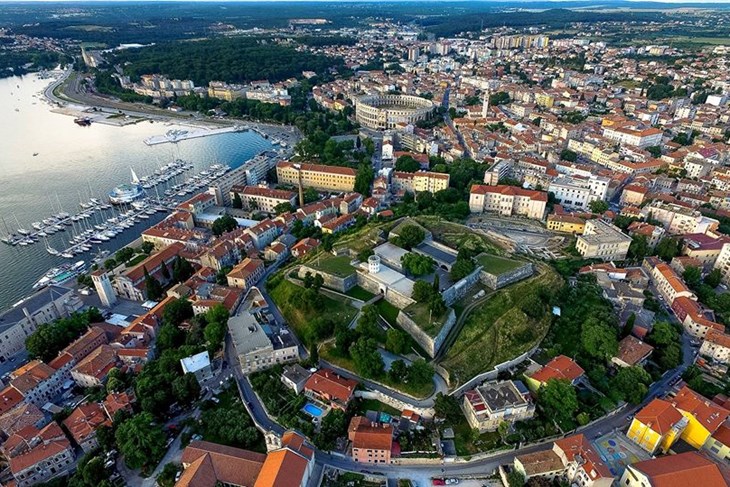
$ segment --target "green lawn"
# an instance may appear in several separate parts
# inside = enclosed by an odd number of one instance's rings
[[[390,415],[395,417],[399,417],[402,412],[389,405],[383,403],[375,399],[361,399],[356,412],[359,414],[364,415],[368,410],[372,411],[383,412]]]
[[[303,288],[285,279],[281,279],[279,283],[274,288],[270,289],[270,295],[278,307],[288,323],[291,326],[298,337],[303,338],[309,336],[308,332],[312,320],[320,316],[325,316],[334,320],[338,323],[349,324],[356,314],[357,310],[344,301],[339,301],[323,295],[322,296],[325,308],[324,312],[311,312],[298,308],[291,304],[291,296],[295,293],[302,292]]]
[[[138,254],[128,261],[126,264],[127,267],[132,267],[138,264],[150,256],[146,254]]]
[[[551,267],[544,266],[537,277],[512,285],[499,291],[471,312],[468,316],[454,344],[449,350],[441,364],[451,373],[451,377],[458,383],[462,382],[480,373],[491,369],[497,364],[513,358],[525,352],[541,341],[547,332],[551,321],[550,310],[546,308],[542,317],[536,320],[527,316],[521,308],[523,296],[534,294],[542,287],[549,290],[557,290],[560,285],[560,278]]]
[[[494,255],[483,253],[476,257],[477,262],[483,267],[485,271],[495,275],[500,275],[518,268],[525,264],[522,262]]]
[[[481,452],[491,451],[504,446],[501,436],[498,432],[486,432],[479,435],[475,438],[471,427],[464,417],[458,424],[453,427],[454,431],[454,442],[456,449],[457,455],[462,456],[466,456]]]
[[[492,241],[485,235],[477,233],[465,226],[446,221],[432,216],[420,216],[415,219],[422,225],[432,232],[434,240],[438,241],[445,244],[454,249],[468,249],[477,253],[482,252],[489,252],[493,254],[497,254],[502,252],[499,246]]]
[[[350,263],[352,259],[347,256],[336,256],[326,253],[320,253],[319,256],[306,263],[307,266],[317,270],[343,278],[353,274],[355,272],[355,268]]]
[[[434,386],[433,382],[420,386],[416,387],[410,384],[399,382],[394,382],[386,374],[376,379],[376,381],[393,389],[410,395],[416,398],[421,399],[428,397],[434,392]],[[320,348],[320,357],[325,360],[337,366],[357,374],[352,358],[347,357],[343,357],[334,352],[331,343]]]
[[[366,302],[373,298],[375,295],[366,290],[359,286],[355,286],[349,290],[346,294],[351,297]]]
[[[440,316],[433,316],[430,312],[427,303],[415,303],[402,310],[416,323],[417,323],[424,332],[431,337],[436,337],[441,330],[447,319],[449,314],[449,308],[447,308],[446,312]]]
[[[384,299],[382,299],[375,304],[381,316],[392,326],[397,327],[397,317],[400,311],[399,309]]]

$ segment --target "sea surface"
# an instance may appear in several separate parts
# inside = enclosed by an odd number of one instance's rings
[[[116,185],[130,181],[132,168],[140,178],[178,157],[191,162],[196,167],[185,175],[194,174],[216,163],[227,164],[235,168],[258,153],[271,148],[270,142],[254,132],[229,133],[148,147],[142,140],[153,135],[161,135],[174,128],[192,128],[147,121],[122,127],[94,123],[86,128],[75,124],[72,117],[52,112],[42,93],[52,80],[39,78],[36,74],[0,80],[0,218],[0,234],[15,233],[18,227],[32,230],[31,223],[63,211],[73,214],[80,210],[79,203],[93,197],[106,201],[106,195]],[[33,283],[50,268],[67,260],[47,253],[43,240],[36,244],[23,247],[0,244],[0,312],[30,293]],[[158,213],[98,247],[112,252],[137,238],[143,229],[164,218],[165,214]],[[48,237],[48,244],[57,249],[64,249],[71,234],[69,226],[66,231]],[[72,259],[90,261],[94,254],[85,252]],[[100,217],[96,217],[90,222],[101,223]],[[155,195],[155,189],[150,189],[147,194]],[[163,184],[157,187],[162,191],[167,187]],[[105,217],[112,217],[111,212],[107,211]]]

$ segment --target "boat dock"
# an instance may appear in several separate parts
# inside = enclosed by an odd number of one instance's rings
[[[186,140],[222,134],[228,133],[245,132],[251,130],[247,125],[235,125],[234,126],[214,129],[199,129],[190,131],[182,129],[177,129],[169,130],[165,135],[153,136],[144,140],[145,145],[152,146],[167,143],[175,143]]]

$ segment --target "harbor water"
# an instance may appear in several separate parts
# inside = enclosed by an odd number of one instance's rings
[[[108,192],[115,186],[130,181],[132,168],[139,177],[151,174],[161,166],[179,158],[193,163],[195,168],[185,175],[194,174],[216,163],[226,164],[234,168],[255,155],[271,148],[270,142],[253,131],[228,133],[182,141],[174,144],[146,145],[144,139],[175,129],[192,130],[188,127],[147,121],[120,127],[97,123],[84,127],[75,124],[72,117],[52,112],[41,92],[52,80],[29,76],[0,79],[0,216],[13,234],[19,227],[32,230],[31,223],[47,218],[62,211],[73,214],[80,210],[79,203],[93,197],[106,202]],[[31,292],[32,285],[46,270],[68,260],[48,254],[43,240],[35,244],[23,247],[0,244],[0,312]],[[97,248],[113,251],[137,238],[143,229],[164,218],[164,213],[157,213]],[[48,244],[57,249],[65,248],[71,236],[70,227],[49,237]],[[73,259],[90,261],[94,254],[86,252]],[[0,234],[6,235],[6,227],[0,221]],[[147,193],[156,196],[154,188]],[[162,185],[158,189],[163,192],[166,186]]]

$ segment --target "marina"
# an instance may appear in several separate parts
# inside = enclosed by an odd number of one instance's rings
[[[19,226],[15,233],[10,232],[3,217],[2,223],[7,234],[0,239],[5,244],[23,247],[44,241],[46,251],[51,255],[71,259],[75,256],[92,250],[92,246],[107,242],[131,227],[157,213],[167,211],[175,207],[179,203],[178,199],[202,190],[231,169],[228,165],[216,164],[171,186],[165,193],[165,197],[161,197],[156,186],[167,182],[189,170],[193,165],[181,160],[177,160],[162,167],[149,176],[140,179],[132,169],[132,182],[116,186],[109,194],[109,204],[93,197],[78,204],[82,210],[72,215],[62,211],[50,217],[31,224],[32,231]],[[58,232],[64,232],[68,230],[67,236],[64,240],[66,247],[60,250],[50,246],[46,238]],[[146,198],[144,188],[156,188],[157,198]]]

